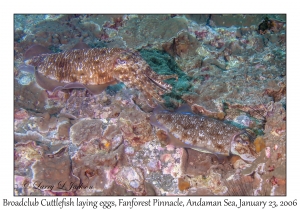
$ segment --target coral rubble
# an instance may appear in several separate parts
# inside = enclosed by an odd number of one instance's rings
[[[14,162],[15,195],[214,195],[286,195],[286,63],[286,15],[195,15],[191,14],[187,15],[120,15],[72,15],[68,15],[15,15],[14,48]],[[140,81],[129,85],[125,79],[119,79],[125,83],[111,84],[97,96],[84,89],[60,89],[54,92],[40,88],[40,81],[27,72],[19,71],[22,66],[26,50],[34,44],[42,45],[58,55],[63,55],[78,42],[86,44],[94,52],[107,52],[103,48],[119,48],[114,55],[118,58],[123,52],[133,52],[138,60],[131,60],[128,68],[134,67],[139,69],[137,63],[142,62],[143,66],[153,70],[130,75],[132,80]],[[215,118],[223,125],[227,125],[239,131],[244,131],[243,135],[248,137],[257,155],[254,161],[250,162],[234,155],[222,157],[170,144],[170,133],[152,125],[153,107],[157,104],[170,112],[185,104],[189,105],[195,114],[204,115],[203,119]],[[104,63],[107,73],[113,71]],[[118,65],[123,65],[122,61],[117,59]],[[45,66],[51,70],[53,64]],[[181,125],[190,123],[177,122]]]

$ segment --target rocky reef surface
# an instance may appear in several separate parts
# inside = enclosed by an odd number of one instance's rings
[[[14,157],[15,195],[286,195],[286,15],[121,15],[117,15],[15,15],[14,38]],[[166,143],[164,133],[150,124],[150,116],[153,108],[148,106],[145,96],[135,89],[127,87],[120,83],[109,87],[99,95],[93,95],[83,89],[63,90],[54,94],[39,87],[33,75],[18,70],[18,66],[22,64],[25,51],[35,43],[48,48],[53,52],[60,52],[70,49],[81,40],[92,48],[132,48],[139,51],[151,68],[159,74],[178,74],[178,80],[165,81],[173,87],[172,92],[164,95],[165,107],[171,111],[187,103],[195,113],[227,121],[241,128],[251,129],[254,137],[253,142],[258,156],[254,162],[249,163],[234,155],[227,157],[221,163],[214,154],[201,153],[192,149],[175,147]]]

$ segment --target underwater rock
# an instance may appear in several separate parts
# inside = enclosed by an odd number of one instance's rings
[[[50,141],[50,140],[46,138],[39,133],[38,132],[30,130],[25,133],[19,133],[15,132],[14,135],[14,139],[15,143],[24,142],[30,141],[30,140],[38,142],[42,142],[49,143]]]
[[[32,82],[27,86],[23,86],[21,85],[16,81],[15,80],[15,85],[14,94],[15,98],[14,99],[16,108],[21,107],[27,109],[34,110],[38,112],[45,112],[45,108],[47,96],[46,92],[37,86],[36,83]]]
[[[191,187],[195,187],[200,186],[207,189],[215,195],[223,195],[226,191],[227,190],[225,186],[222,185],[221,180],[221,176],[220,174],[215,172],[212,170],[210,170],[207,176],[204,176],[200,175],[192,178],[186,179],[189,180]]]
[[[281,82],[278,84],[275,83],[275,81],[270,81],[268,84],[268,88],[266,89],[265,94],[269,95],[269,96],[273,97],[273,98],[275,102],[280,101],[284,96],[285,98],[286,92],[286,85],[285,83],[281,83]]]
[[[249,176],[241,176],[237,177],[231,177],[224,181],[225,186],[226,184],[227,190],[227,191],[225,195],[234,196],[251,196],[255,195],[254,192],[253,179]]]
[[[199,45],[199,43],[196,38],[192,36],[188,33],[186,32],[182,32],[175,38],[170,42],[163,45],[163,49],[171,55],[171,56],[176,57],[178,56],[182,58],[188,59],[189,56],[193,56],[196,55],[196,50]]]
[[[269,188],[266,194],[275,195],[286,195],[286,187],[285,185],[278,187],[277,179],[286,180],[286,120],[286,113],[281,103],[277,102],[272,104],[272,108],[267,112],[266,119],[266,123],[264,131],[265,135],[261,137],[264,139],[265,149],[261,150],[260,155],[252,164],[252,165],[241,172],[244,174],[250,174],[254,172],[258,173],[260,177],[263,181],[261,182],[271,183],[270,179],[273,180],[274,189]]]
[[[116,175],[116,183],[124,187],[129,191],[131,191],[136,195],[144,195],[146,194],[145,189],[144,179],[143,172],[142,173],[141,169],[132,167],[122,167],[118,173]]]
[[[286,25],[279,22],[272,27],[262,28],[263,34],[259,34],[258,27],[266,15],[121,15],[15,15],[14,67],[14,104],[15,182],[18,186],[15,190],[15,195],[86,195],[195,195],[230,195],[225,181],[236,180],[238,175],[247,177],[247,183],[252,183],[254,195],[286,195],[286,38]],[[170,79],[163,81],[172,86],[172,92],[161,95],[165,102],[163,106],[168,110],[173,110],[185,103],[189,104],[194,112],[232,123],[240,128],[250,127],[258,138],[254,141],[255,149],[259,155],[254,162],[249,163],[231,155],[220,162],[215,155],[201,153],[192,149],[177,148],[169,144],[167,133],[150,126],[149,117],[153,109],[147,103],[148,98],[134,87],[130,88],[122,84],[108,86],[105,91],[96,96],[83,89],[59,91],[55,93],[43,90],[36,85],[35,78],[17,69],[22,62],[23,54],[32,44],[40,44],[57,53],[71,49],[77,41],[86,42],[90,48],[134,48],[157,74],[167,75],[178,74],[178,80]],[[80,182],[88,188],[79,188],[69,191],[56,189],[52,190],[46,187],[57,182],[59,178],[66,182],[66,186],[71,181]],[[44,189],[23,188],[22,184],[26,182],[33,183],[42,180],[46,180]],[[268,15],[269,20],[285,20],[287,15]]]
[[[127,188],[120,185],[115,182],[114,182],[111,188],[106,191],[105,190],[105,195],[112,196],[116,196],[120,195],[125,196],[133,196],[135,195],[134,192],[130,191],[127,190]]]
[[[212,160],[217,158],[212,154],[206,154],[196,151],[192,149],[187,149],[187,155],[188,157],[185,164],[184,165],[184,174],[191,176],[204,175],[208,175],[209,171],[209,170],[214,163]]]
[[[102,121],[97,119],[92,120],[90,119],[85,119],[81,120],[75,124],[70,128],[70,139],[72,142],[74,144],[78,146],[83,142],[86,141],[91,141],[89,140],[100,138],[102,135]]]
[[[79,186],[79,179],[72,174],[71,162],[70,158],[68,154],[68,148],[64,147],[55,152],[52,154],[44,154],[42,158],[34,163],[31,168],[33,172],[33,181],[38,189],[42,191],[46,190],[50,190],[53,192],[62,192],[69,191],[71,192],[76,190],[76,188],[71,188],[73,182],[74,186]]]
[[[97,195],[98,192],[103,192],[104,194],[112,186],[116,176],[116,173],[118,173],[121,161],[120,159],[124,150],[124,146],[119,146],[116,150],[112,151],[110,149],[110,145],[102,144],[103,140],[100,136],[99,139],[92,140],[83,142],[77,149],[76,154],[72,158],[72,166],[74,175],[80,178],[83,185],[88,187],[93,186],[87,192],[83,190],[76,192],[81,195]]]
[[[279,141],[278,143],[283,146],[284,146],[284,142],[286,141],[285,136],[286,138],[286,113],[285,109],[281,103],[279,102],[275,102],[271,111],[267,113],[266,119],[265,132],[269,134],[268,137],[268,141],[273,142]],[[268,146],[269,145],[266,141],[266,145]],[[273,136],[271,139],[270,136]]]
[[[44,151],[42,147],[38,146],[37,145],[35,141],[27,141],[27,143],[19,143],[15,145],[14,155],[15,169],[19,169],[20,170],[15,170],[15,175],[27,176],[31,174],[30,166],[36,161],[42,159]]]
[[[75,38],[78,32],[75,27],[71,24],[67,24],[67,22],[73,18],[72,15],[63,15],[65,16],[61,16],[56,19],[49,19],[42,21],[35,25],[31,28],[31,33],[34,34],[34,40],[38,43],[44,43],[45,46],[55,45],[62,44],[66,44],[71,40]]]
[[[162,170],[161,169],[161,161],[159,160],[152,159],[150,160],[149,161],[147,165],[148,170],[153,172],[158,171]]]
[[[143,170],[144,178],[149,184],[154,185],[150,188],[154,190],[156,195],[164,195],[167,193],[174,194],[182,194],[177,187],[177,183],[176,180],[181,176],[183,169],[182,164],[186,159],[186,155],[184,150],[180,148],[176,149],[172,145],[165,146],[161,146],[160,142],[155,139],[154,140],[147,142],[144,144],[134,148],[126,146],[127,149],[131,148],[131,150],[126,152],[125,148],[126,157],[128,161],[127,165],[132,165],[139,168]],[[148,195],[149,192],[146,185],[146,194]],[[126,140],[124,143],[126,144]]]
[[[25,120],[29,118],[28,112],[26,110],[22,109],[18,110],[20,111],[15,111],[14,114],[14,119],[17,120]]]
[[[120,145],[123,141],[123,137],[120,129],[118,125],[114,124],[109,124],[106,128],[103,133],[103,135],[102,139],[106,141],[110,150],[116,150]]]
[[[120,30],[119,34],[125,42],[127,47],[139,49],[149,44],[154,45],[159,45],[164,42],[169,40],[173,37],[179,32],[183,30],[187,30],[187,25],[188,21],[184,18],[180,17],[176,18],[172,18],[167,15],[156,16],[150,15],[138,15],[136,16],[132,16],[126,23],[124,27]],[[168,30],[164,29],[168,28]]]
[[[119,125],[121,129],[124,139],[126,140],[134,147],[144,143],[150,140],[151,136],[152,128],[150,124],[148,123],[147,114],[141,111],[138,107],[134,105],[135,106],[129,106],[120,113],[119,118]]]
[[[181,69],[186,72],[192,69],[195,69],[201,67],[201,59],[197,57],[197,49],[200,45],[197,39],[193,36],[186,32],[182,32],[175,38],[171,41],[163,44],[162,46],[163,50],[167,52],[172,56],[176,58],[176,62]]]
[[[32,182],[31,178],[28,178],[28,176],[21,176],[15,175],[14,178],[14,195],[16,196],[33,195],[42,196],[43,194],[42,192],[31,184]]]
[[[67,101],[65,107],[61,110],[61,114],[67,114],[72,115],[78,118],[88,118],[86,117],[93,118],[100,118],[99,113],[95,110],[101,110],[101,102],[99,96],[92,96],[85,91],[79,90],[73,90],[71,95]]]
[[[198,188],[192,187],[194,188],[190,188],[187,195],[194,196],[202,195],[203,196],[211,196],[215,195],[211,192],[212,191],[204,187],[196,187]]]
[[[261,21],[264,16],[265,15],[244,15],[240,14],[236,15],[224,15],[212,14],[210,20],[214,22],[214,27],[229,27],[233,26],[240,27],[248,27],[252,25],[256,25]]]
[[[82,18],[82,19],[78,25],[81,30],[82,30],[82,34],[86,40],[89,40],[92,44],[93,42],[94,44],[95,40],[109,41],[114,41],[114,37],[115,37],[119,28],[123,26],[123,21],[126,17],[126,15],[114,14],[110,15],[87,15],[87,16]]]
[[[14,95],[14,99],[15,107],[18,108],[23,108],[37,112],[47,112],[50,114],[54,114],[59,112],[63,107],[63,106],[62,102],[53,100],[54,99],[49,99],[46,92],[38,86],[35,82],[31,82],[30,84],[25,86],[21,85],[16,81],[15,82]]]
[[[268,31],[271,31],[276,33],[283,29],[284,24],[285,26],[285,21],[280,20],[270,19],[267,17],[265,17],[263,21],[258,25],[258,33],[260,34],[264,34]]]
[[[88,93],[84,90],[73,90],[71,96],[67,101],[65,106],[60,113],[63,114],[73,116],[77,118],[85,118],[100,119],[113,118],[117,117],[121,111],[122,101],[120,101],[124,98],[118,96],[122,96],[122,92],[114,93],[111,95],[103,92],[99,95],[92,95]],[[142,102],[145,103],[145,101]]]
[[[57,132],[57,139],[62,140],[70,139],[69,138],[69,136],[71,124],[69,120],[69,119],[61,117],[58,119]]]
[[[38,131],[41,133],[45,133],[49,131],[50,116],[49,113],[45,112],[47,113],[44,113],[39,117],[36,119],[36,123],[38,127]],[[51,121],[53,121],[52,119]],[[56,127],[55,125],[54,127]]]

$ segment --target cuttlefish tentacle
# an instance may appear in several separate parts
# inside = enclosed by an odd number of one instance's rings
[[[147,82],[148,84],[146,86],[142,86],[142,91],[145,92],[146,92],[158,101],[158,102],[163,103],[164,101],[161,96],[164,92],[163,92],[164,90],[159,89],[154,83],[148,82]]]
[[[172,91],[172,86],[163,81],[171,78],[177,79],[177,75],[159,75],[153,71],[146,61],[142,58],[138,52],[131,49],[125,49],[115,48],[89,49],[85,46],[59,53],[55,53],[49,54],[49,50],[45,49],[38,45],[34,45],[25,56],[26,60],[25,65],[21,65],[19,69],[26,71],[35,71],[37,83],[43,88],[51,91],[64,89],[77,88],[86,88],[94,94],[99,94],[109,85],[114,84],[118,81],[123,82],[126,86],[135,88],[142,92],[145,96],[149,105],[154,106],[153,98],[162,104],[164,101],[161,95]]]
[[[126,51],[118,58],[114,73],[117,73],[116,77],[121,81],[125,83],[125,85],[130,87],[134,87],[138,89],[143,92],[147,99],[149,105],[153,107],[157,106],[152,100],[154,97],[159,103],[164,103],[164,101],[160,95],[170,92],[172,90],[172,86],[164,82],[165,79],[174,78],[178,79],[176,75],[159,75],[151,69],[149,65],[147,64],[145,60],[141,59],[139,53],[130,51]],[[124,69],[125,68],[128,70],[124,71]]]
[[[163,89],[169,92],[172,90],[172,86],[168,84],[163,82],[163,80],[166,80],[172,78],[178,79],[178,76],[173,74],[174,75],[160,75],[153,71],[149,68],[148,67],[145,71],[145,75],[157,85]]]
[[[118,79],[123,82],[124,82],[125,85],[129,87],[133,87],[139,90],[143,93],[146,98],[147,102],[149,106],[154,107],[156,106],[155,101],[154,103],[153,98],[159,102],[160,103],[164,103],[164,101],[160,95],[163,93],[167,93],[169,91],[167,91],[164,89],[163,89],[155,83],[149,78],[144,74],[131,74],[135,77],[134,81],[129,75],[125,75],[119,76],[122,78]]]

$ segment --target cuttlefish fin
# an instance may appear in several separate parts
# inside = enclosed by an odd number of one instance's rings
[[[179,108],[175,110],[176,113],[187,114],[194,114],[191,108],[188,104],[183,104],[183,105],[179,107]]]
[[[37,82],[39,86],[45,89],[53,92],[53,91],[59,87],[61,87],[65,86],[65,83],[63,83],[53,79],[51,79],[43,75],[36,70],[35,73],[36,82]]]
[[[97,95],[104,91],[109,85],[112,85],[117,83],[117,81],[115,80],[107,83],[96,85],[85,85],[86,89],[91,93],[95,95]]]
[[[37,56],[44,54],[48,54],[52,52],[47,48],[40,45],[34,44],[36,45],[33,45],[25,52],[24,57],[24,61],[25,61],[32,58],[32,57]]]
[[[95,95],[97,95],[104,91],[109,85],[115,84],[118,82],[115,80],[104,84],[96,85],[85,85],[81,83],[76,82],[70,83],[66,83],[60,82],[56,80],[49,78],[43,75],[37,71],[35,71],[35,77],[38,84],[40,86],[43,88],[52,92],[54,92],[65,89],[71,89],[84,88],[88,90],[91,93]]]
[[[184,143],[174,136],[172,133],[168,132],[167,133],[168,142],[176,147],[181,148],[190,148],[187,146],[188,145]]]

